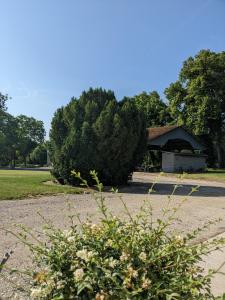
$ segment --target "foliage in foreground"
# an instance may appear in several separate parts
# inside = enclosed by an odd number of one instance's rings
[[[54,228],[49,222],[45,227],[44,235],[47,242],[41,241],[25,228],[16,236],[29,247],[34,256],[34,263],[36,270],[22,273],[30,275],[31,286],[28,291],[32,299],[41,299],[45,300],[52,299],[94,299],[98,300],[123,299],[146,299],[164,300],[180,299],[195,300],[215,299],[210,290],[213,271],[203,276],[202,269],[199,265],[203,257],[216,249],[224,242],[222,239],[198,244],[192,242],[201,231],[207,229],[211,223],[206,224],[202,229],[198,229],[182,237],[168,232],[169,227],[175,219],[175,215],[178,208],[164,210],[164,219],[153,221],[151,205],[147,200],[136,216],[132,216],[123,200],[121,199],[128,217],[127,221],[112,215],[106,206],[104,197],[102,193],[102,185],[98,180],[95,172],[90,172],[95,181],[100,193],[93,194],[103,217],[97,225],[90,220],[84,223],[80,221],[80,226],[75,225],[73,215],[70,216],[71,222],[71,228],[65,231]],[[36,240],[37,244],[30,243],[28,236]],[[76,173],[76,177],[80,178],[80,174]],[[87,181],[82,180],[85,186]],[[169,202],[173,198],[169,197]]]
[[[95,169],[98,173],[99,177],[104,184],[111,185],[117,185],[126,183],[130,174],[142,159],[146,143],[146,129],[144,117],[138,110],[133,102],[128,100],[117,102],[113,92],[100,89],[91,89],[86,92],[83,92],[79,99],[73,98],[70,103],[66,106],[57,110],[52,121],[52,126],[50,135],[51,147],[51,161],[54,167],[53,174],[61,183],[68,183],[72,184],[76,183],[75,177],[71,176],[71,171],[75,169],[80,171],[87,180],[91,180],[89,173],[90,169]]]

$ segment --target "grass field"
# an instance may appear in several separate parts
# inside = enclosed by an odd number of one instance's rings
[[[207,180],[225,182],[225,169],[208,169],[206,172],[194,173],[185,174],[184,178],[192,179]],[[172,175],[171,173],[170,175]]]
[[[31,171],[9,170],[0,170],[0,200],[4,200],[19,199],[37,196],[40,195],[48,195],[60,193],[80,193],[80,189],[78,188],[66,186],[50,185],[44,183],[53,179],[50,172],[42,171]]]

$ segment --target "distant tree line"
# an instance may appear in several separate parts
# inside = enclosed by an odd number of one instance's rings
[[[0,166],[6,166],[15,167],[16,163],[20,163],[25,166],[29,163],[37,163],[42,164],[46,163],[47,157],[46,147],[44,142],[45,132],[44,125],[42,121],[37,120],[34,118],[23,115],[20,115],[16,117],[13,116],[7,112],[7,105],[8,95],[4,95],[0,93]],[[45,149],[43,152],[43,147]]]

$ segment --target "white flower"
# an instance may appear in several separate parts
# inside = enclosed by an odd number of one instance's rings
[[[129,267],[128,270],[129,275],[132,277],[137,278],[138,276],[138,271],[135,270],[131,267]]]
[[[123,230],[120,226],[117,230],[118,235],[119,234],[122,233]]]
[[[178,244],[182,244],[184,241],[183,237],[179,236],[181,235],[176,235],[178,236],[175,236],[175,240]]]
[[[71,265],[70,270],[73,271],[76,269],[75,265]]]
[[[96,300],[105,300],[106,299],[104,294],[97,293],[95,297]]]
[[[81,269],[77,269],[74,273],[74,277],[76,281],[80,281],[83,277],[84,275],[84,271],[81,267]]]
[[[70,230],[64,230],[63,233],[66,238],[67,238],[73,234],[73,232],[70,228]]]
[[[58,271],[56,274],[56,276],[61,277],[63,276],[62,272]]]
[[[142,284],[142,288],[144,289],[148,289],[146,288],[150,287],[151,283],[151,280],[147,279],[145,279]]]
[[[117,265],[117,260],[115,260],[111,258],[110,259],[109,265],[112,269],[113,268]]]
[[[145,252],[141,252],[139,255],[140,261],[141,259],[144,263],[146,260],[147,256]]]
[[[97,234],[101,229],[101,226],[98,224],[92,224],[90,227],[91,230],[93,234]]]
[[[120,257],[120,261],[127,261],[129,257],[129,254],[128,254],[124,252],[122,252],[122,255]]]
[[[98,229],[98,225],[96,224],[92,224],[91,226],[91,230],[95,230]]]
[[[68,242],[74,242],[76,239],[76,237],[74,236],[70,236],[67,238]]]
[[[110,238],[108,241],[107,239],[106,245],[110,247],[113,245],[113,242]]]
[[[93,257],[93,252],[91,251],[88,252],[86,249],[81,250],[77,251],[76,255],[80,258],[87,262]]]
[[[65,281],[63,280],[61,280],[57,282],[57,289],[63,289],[65,285]]]
[[[139,231],[139,235],[143,235],[145,232],[145,230],[144,229],[140,229]]]
[[[32,288],[31,291],[31,295],[30,293],[31,298],[35,299],[40,298],[43,294],[43,292],[41,288]]]

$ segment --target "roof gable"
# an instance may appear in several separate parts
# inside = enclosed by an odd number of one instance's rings
[[[195,136],[187,131],[181,126],[173,125],[175,126],[156,127],[152,128],[148,128],[148,144],[154,146],[158,146],[162,147],[163,146],[170,140],[179,139],[184,140],[190,143],[193,148],[193,149],[204,150],[205,148],[198,140]]]
[[[178,125],[173,125],[171,126],[156,127],[152,127],[147,129],[148,133],[148,139],[151,140],[152,140],[173,130],[179,127]]]

